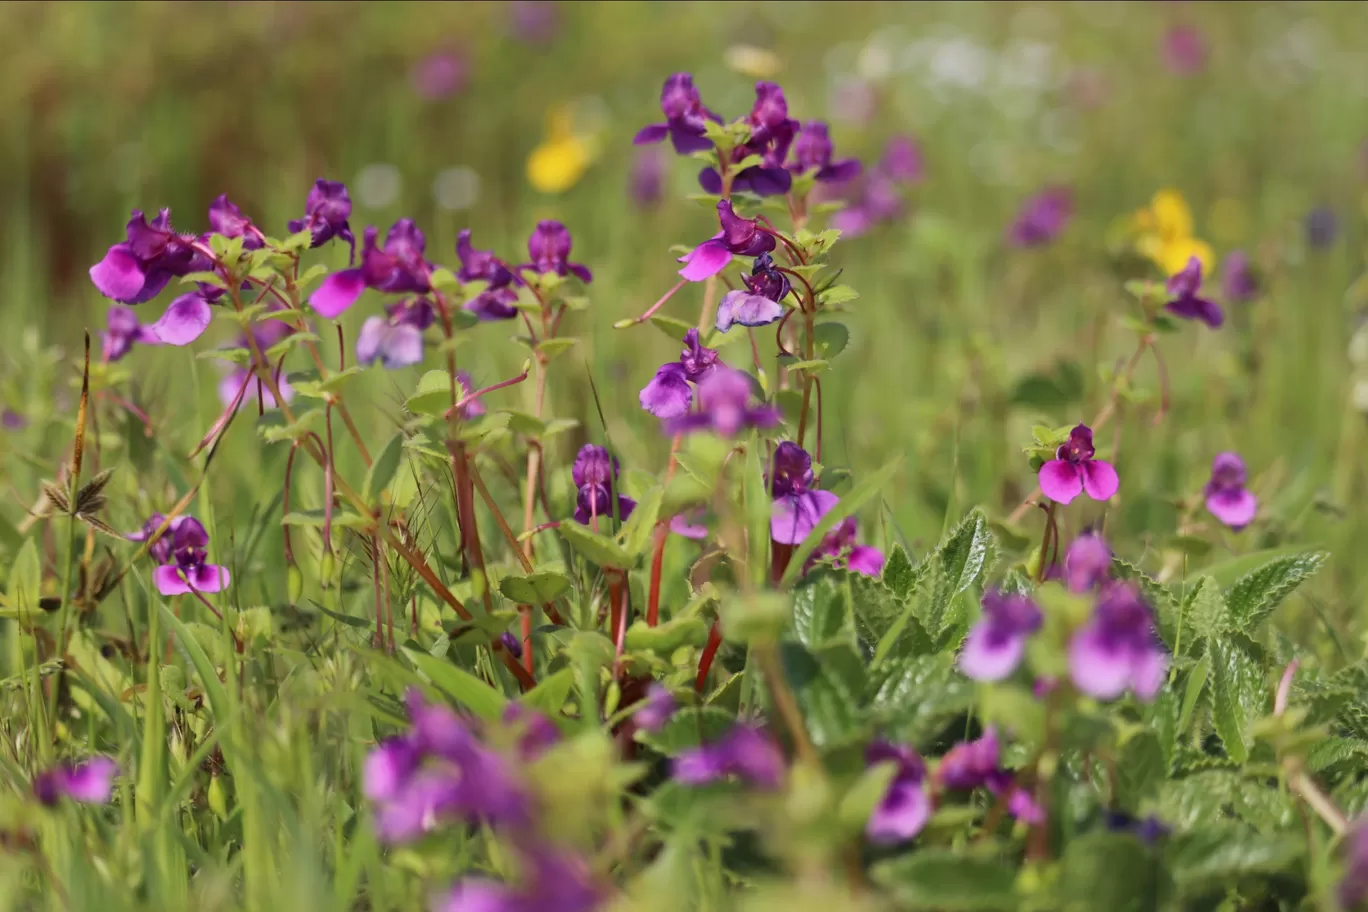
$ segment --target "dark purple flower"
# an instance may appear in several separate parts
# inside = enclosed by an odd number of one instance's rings
[[[662,89],[661,106],[666,118],[666,123],[649,125],[638,132],[633,141],[636,145],[658,143],[668,136],[678,154],[684,155],[712,148],[712,142],[704,137],[706,121],[722,122],[720,118],[703,106],[700,95],[694,86],[691,73],[676,73],[667,78]]]
[[[517,737],[516,745],[519,758],[526,763],[536,759],[560,741],[560,731],[552,719],[540,712],[517,703],[509,702],[502,713],[501,722],[503,727],[514,732]]]
[[[227,568],[206,563],[209,537],[201,523],[193,518],[185,517],[176,526],[171,538],[170,553],[163,564],[154,571],[153,580],[159,592],[166,596],[185,594],[195,591],[210,593],[218,592],[229,586],[230,578]]]
[[[719,304],[715,325],[718,332],[725,332],[735,325],[753,327],[771,324],[782,317],[785,308],[779,303],[789,292],[791,287],[787,275],[775,267],[769,253],[764,253],[756,258],[750,275],[742,276],[742,282],[747,287],[728,292]]]
[[[553,273],[561,277],[572,274],[588,285],[592,280],[592,273],[585,265],[568,262],[573,240],[569,231],[560,221],[544,220],[538,223],[528,240],[528,250],[531,262],[518,267],[519,271],[529,270],[541,274]]]
[[[172,230],[168,209],[163,209],[150,224],[140,210],[134,210],[126,228],[126,241],[109,248],[104,258],[89,270],[92,281],[104,296],[123,304],[140,304],[155,298],[173,279],[211,269],[210,259],[194,248],[199,238],[193,235],[181,235]]]
[[[1345,872],[1338,886],[1338,895],[1340,903],[1345,909],[1359,908],[1363,903],[1368,902],[1368,823],[1361,820],[1355,822],[1344,839],[1344,864]]]
[[[1211,477],[1204,489],[1206,508],[1224,524],[1237,530],[1246,526],[1254,519],[1257,512],[1257,498],[1245,488],[1246,480],[1246,468],[1238,454],[1233,452],[1223,452],[1216,455],[1213,461]]]
[[[288,221],[288,229],[292,233],[308,230],[312,236],[311,247],[316,248],[336,237],[348,242],[351,252],[349,262],[355,262],[355,238],[351,231],[348,220],[351,212],[351,202],[346,186],[340,182],[334,182],[319,178],[306,198],[306,214],[304,219]]]
[[[1062,233],[1072,216],[1073,208],[1071,192],[1067,187],[1050,187],[1027,199],[1009,231],[1009,240],[1015,246],[1040,246],[1052,242]]]
[[[780,785],[785,769],[785,760],[777,745],[767,734],[746,724],[738,723],[716,741],[683,751],[673,759],[672,774],[676,781],[686,785],[700,785],[733,776],[756,787],[772,789]]]
[[[1077,536],[1066,553],[1062,577],[1071,592],[1084,593],[1099,587],[1109,579],[1112,565],[1112,553],[1100,535],[1089,533]]]
[[[1027,641],[1030,635],[1040,628],[1043,618],[1039,607],[1027,595],[1009,594],[991,588],[983,594],[981,620],[968,632],[958,663],[961,672],[971,679],[988,682],[1003,680],[1014,672],[1024,656]]]
[[[466,81],[468,67],[465,57],[459,54],[448,50],[433,53],[419,60],[410,71],[410,82],[415,93],[425,100],[434,101],[448,97],[459,91]]]
[[[1225,298],[1231,302],[1242,302],[1254,299],[1258,293],[1258,284],[1250,264],[1249,258],[1241,251],[1233,251],[1227,257],[1223,268],[1222,288]]]
[[[1223,312],[1219,305],[1208,299],[1199,296],[1202,280],[1202,266],[1199,258],[1193,255],[1184,268],[1167,281],[1167,293],[1174,298],[1167,303],[1167,310],[1183,318],[1200,320],[1212,328],[1219,328],[1223,322]]]
[[[517,294],[513,286],[522,284],[510,268],[491,251],[475,249],[470,239],[472,234],[468,228],[459,232],[456,250],[462,266],[457,273],[458,280],[464,283],[480,281],[486,283],[487,287],[464,305],[464,309],[473,312],[482,320],[498,320],[514,318],[517,314],[515,306]]]
[[[617,485],[618,463],[602,446],[587,444],[580,449],[572,468],[572,478],[578,490],[577,507],[574,516],[575,521],[587,525],[601,517],[611,518],[613,514],[612,497]],[[619,521],[626,520],[637,503],[631,498],[618,493],[616,502]]]
[[[1115,699],[1129,688],[1143,701],[1153,700],[1162,685],[1169,658],[1157,636],[1151,611],[1134,585],[1124,581],[1112,581],[1104,587],[1090,621],[1073,635],[1069,652],[1071,676],[1078,689],[1098,699]]]
[[[750,139],[732,151],[732,163],[738,163],[746,157],[758,155],[762,163],[742,169],[732,180],[732,190],[754,193],[761,196],[782,195],[791,189],[792,175],[785,165],[789,149],[798,131],[799,122],[788,117],[787,103],[781,87],[774,83],[761,81],[755,85],[756,99],[750,113],[745,119],[751,128]],[[707,193],[721,194],[723,181],[717,170],[709,166],[699,174],[700,185]]]
[[[1068,504],[1080,493],[1085,493],[1094,500],[1105,501],[1115,494],[1119,486],[1118,474],[1110,463],[1094,459],[1093,433],[1089,427],[1080,424],[1072,429],[1068,442],[1058,447],[1055,459],[1045,462],[1039,470],[1038,479],[1042,493],[1059,504]]]
[[[23,415],[7,407],[0,411],[0,426],[7,430],[16,431],[27,427],[28,421]]]
[[[431,302],[422,297],[413,297],[386,307],[387,316],[372,316],[364,322],[357,336],[356,349],[357,363],[365,365],[379,360],[388,370],[421,363],[424,353],[423,331],[435,321],[435,314]]]
[[[782,441],[775,450],[770,478],[770,487],[773,500],[771,515],[771,537],[777,543],[795,545],[805,540],[825,514],[837,504],[839,498],[830,492],[812,489],[814,478],[809,454],[792,441]]]
[[[717,351],[700,345],[698,329],[691,328],[685,333],[685,346],[678,361],[666,363],[660,367],[653,378],[640,392],[639,399],[642,408],[657,417],[666,419],[679,417],[687,413],[693,402],[693,393],[691,385],[699,382],[713,370],[718,358]]]
[[[932,807],[927,788],[925,763],[912,747],[876,741],[866,748],[866,764],[871,765],[891,761],[895,764],[895,774],[887,790],[867,821],[866,834],[871,841],[880,844],[894,844],[910,840],[920,833],[930,819]]]
[[[724,437],[732,437],[745,428],[766,428],[778,425],[780,418],[777,408],[767,405],[750,405],[752,390],[750,379],[743,373],[719,363],[698,383],[699,410],[666,422],[666,432],[673,434],[704,430],[710,430]]]
[[[717,208],[722,230],[678,260],[686,265],[678,273],[689,281],[702,281],[722,271],[730,261],[733,255],[756,257],[774,250],[776,245],[774,236],[761,228],[756,220],[742,218],[736,214],[729,199],[718,202]]]
[[[152,330],[152,326],[145,326],[140,323],[134,310],[129,307],[115,305],[110,307],[107,316],[107,327],[102,338],[102,357],[107,362],[116,362],[125,356],[132,348],[135,343],[156,345],[162,342]]]
[[[505,649],[516,659],[521,659],[523,652],[523,645],[521,640],[510,631],[505,631],[500,637],[500,641]]]
[[[410,219],[399,219],[387,233],[383,249],[377,245],[378,232],[373,226],[365,230],[360,267],[340,271],[328,276],[309,298],[310,305],[325,318],[335,318],[348,309],[367,287],[388,294],[427,294],[430,290],[431,265],[425,261],[425,236]]]
[[[1313,247],[1323,249],[1333,245],[1339,235],[1339,223],[1338,218],[1334,210],[1327,206],[1318,206],[1309,212],[1305,220],[1305,229],[1308,244]]]
[[[1152,815],[1137,819],[1122,812],[1112,811],[1107,814],[1106,827],[1112,831],[1132,834],[1146,844],[1153,844],[1170,834],[1169,827],[1156,817]]]
[[[226,194],[222,194],[211,203],[208,212],[208,220],[212,232],[228,238],[243,237],[243,250],[259,250],[264,244],[264,238],[261,232],[252,224],[251,220],[244,216],[236,205],[229,200]]]
[[[113,781],[120,771],[114,760],[107,757],[96,756],[83,763],[74,765],[61,765],[34,778],[33,787],[35,798],[44,805],[53,806],[63,796],[80,803],[107,804],[111,798]]]
[[[524,844],[518,847],[518,866],[521,876],[515,886],[480,878],[466,878],[435,899],[430,908],[435,912],[592,912],[600,907],[604,899],[602,891],[594,882],[589,868],[583,859],[560,850]]]
[[[649,732],[656,732],[662,729],[676,711],[677,703],[670,691],[659,683],[652,683],[648,689],[645,698],[632,717],[639,729]]]
[[[636,155],[629,174],[629,196],[639,208],[650,208],[659,203],[663,195],[665,172],[665,163],[663,155],[657,149],[641,149]]]
[[[823,540],[813,552],[809,565],[822,558],[830,557],[834,567],[877,578],[881,575],[885,558],[879,549],[857,543],[857,520],[851,515],[842,520]]]
[[[1190,25],[1177,25],[1168,29],[1163,38],[1163,56],[1167,66],[1174,73],[1181,76],[1189,76],[1200,72],[1205,68],[1208,52],[1206,40],[1199,30]]]
[[[841,182],[857,178],[861,171],[860,161],[852,158],[832,162],[833,144],[830,138],[828,125],[824,121],[812,120],[803,125],[791,147],[791,160],[787,167],[795,174],[815,173],[815,179],[820,182]]]
[[[171,521],[166,532],[152,542],[148,550],[149,556],[156,562],[165,564],[170,562],[174,536],[176,529],[190,518],[186,516],[178,516]],[[165,520],[165,516],[160,513],[153,513],[139,530],[125,535],[128,540],[140,542],[146,541],[153,536]]]

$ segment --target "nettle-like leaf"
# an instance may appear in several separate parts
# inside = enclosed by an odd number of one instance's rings
[[[1071,841],[1064,852],[1057,884],[1059,908],[1070,910],[1107,910],[1111,912],[1148,912],[1165,907],[1173,891],[1172,879],[1157,852],[1131,834],[1101,831],[1086,834]]]
[[[1218,585],[1211,577],[1202,577],[1188,592],[1183,601],[1180,614],[1183,626],[1179,633],[1178,640],[1189,640],[1193,634],[1205,640],[1216,638],[1230,629],[1228,608]]]
[[[1305,852],[1305,839],[1297,835],[1262,834],[1234,824],[1207,823],[1199,829],[1177,834],[1169,841],[1165,854],[1168,865],[1180,890],[1185,893],[1207,888],[1227,887],[1249,876],[1277,873],[1289,869]]]
[[[793,592],[793,623],[795,636],[806,647],[814,649],[841,637],[850,643],[849,605],[850,581],[848,574],[831,571],[816,571],[808,576]]]
[[[981,510],[975,509],[966,516],[927,559],[927,568],[913,597],[916,614],[937,649],[944,648],[962,636],[967,625],[967,615],[961,597],[980,584],[996,559],[998,548],[986,517]]]
[[[1216,731],[1231,759],[1242,764],[1248,760],[1250,743],[1248,731],[1251,723],[1270,710],[1271,692],[1263,666],[1255,652],[1254,645],[1237,634],[1208,641],[1208,653],[1211,659],[1212,674],[1213,720]]]
[[[899,908],[913,909],[956,910],[990,912],[994,910],[1015,910],[1020,906],[1015,891],[1016,873],[1006,862],[996,858],[978,858],[942,849],[925,848],[875,865],[871,872],[875,881],[890,890],[899,902]]]
[[[784,673],[795,693],[812,741],[819,747],[827,748],[855,742],[865,736],[868,725],[861,698],[866,688],[866,673],[864,660],[849,643],[834,643],[811,651],[800,643],[786,642],[781,644],[780,653]]]
[[[1302,582],[1315,574],[1329,557],[1326,552],[1309,552],[1278,558],[1238,579],[1225,594],[1232,624],[1247,632],[1251,631],[1271,614]]]
[[[886,586],[866,577],[856,575],[851,577],[850,582],[854,595],[852,615],[856,632],[866,651],[878,661],[934,653],[932,640],[913,613],[910,601],[905,597],[900,597]],[[902,549],[895,548],[895,555]]]
[[[974,683],[956,672],[954,656],[943,653],[892,658],[871,670],[867,688],[867,706],[876,726],[892,740],[924,744],[934,737],[951,721],[973,709],[975,701]]]
[[[1159,787],[1157,804],[1159,816],[1172,827],[1183,831],[1219,819],[1235,818],[1261,831],[1272,832],[1294,825],[1298,820],[1294,799],[1288,794],[1269,787],[1265,779],[1248,776],[1241,771],[1229,769],[1199,771],[1164,783]]]

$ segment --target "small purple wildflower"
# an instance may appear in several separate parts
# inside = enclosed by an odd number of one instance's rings
[[[1163,57],[1169,70],[1178,76],[1190,76],[1201,72],[1206,66],[1208,51],[1207,43],[1202,33],[1195,27],[1188,25],[1175,25],[1167,30],[1163,39]]]
[[[123,304],[140,304],[155,298],[172,280],[194,272],[207,271],[211,266],[210,260],[195,248],[198,238],[194,235],[182,235],[175,232],[170,225],[169,209],[164,209],[149,223],[141,210],[134,210],[126,228],[126,240],[109,248],[104,258],[89,270],[92,281],[104,296]]]
[[[292,234],[307,230],[312,233],[311,248],[318,248],[335,237],[348,242],[351,253],[348,262],[355,262],[355,239],[348,222],[351,211],[351,202],[346,186],[342,183],[319,178],[307,196],[304,219],[290,221],[287,226]]]
[[[920,147],[915,140],[907,136],[896,136],[889,139],[885,147],[884,154],[877,166],[879,171],[891,180],[903,183],[919,183],[924,177],[924,160]]]
[[[704,522],[705,511],[702,507],[673,516],[669,522],[669,529],[673,533],[692,540],[701,540],[706,538],[709,531],[707,526]]]
[[[628,188],[630,197],[639,208],[645,209],[653,207],[661,201],[663,195],[665,174],[665,158],[657,149],[640,149],[635,157],[629,175]]]
[[[148,550],[148,555],[155,561],[162,564],[171,562],[171,556],[174,534],[178,527],[190,518],[185,516],[178,516],[171,521],[166,532],[154,540]],[[139,530],[124,536],[131,541],[142,542],[150,539],[166,519],[162,513],[153,513]]]
[[[799,175],[815,172],[815,180],[825,183],[850,181],[858,177],[861,172],[860,162],[852,158],[832,162],[834,151],[827,123],[814,119],[803,125],[792,145],[790,162],[787,166],[792,173]]]
[[[771,514],[771,537],[776,543],[794,545],[802,542],[809,535],[825,514],[837,504],[839,498],[830,492],[812,489],[814,478],[809,454],[792,441],[784,441],[778,444],[773,457],[770,485],[773,502]]]
[[[185,594],[195,591],[207,593],[218,592],[227,587],[230,581],[229,571],[225,567],[206,563],[209,537],[202,524],[194,518],[186,517],[176,525],[171,538],[170,552],[163,564],[154,571],[153,580],[159,592],[165,596]]]
[[[908,841],[920,833],[930,819],[932,808],[927,786],[925,763],[912,747],[877,741],[867,746],[865,759],[868,766],[892,760],[896,766],[896,771],[888,789],[866,823],[866,836],[874,843],[887,845]]]
[[[1213,329],[1221,326],[1224,318],[1222,309],[1215,302],[1199,296],[1202,280],[1202,266],[1199,258],[1193,255],[1182,270],[1169,279],[1166,287],[1168,294],[1174,298],[1165,305],[1167,310],[1183,318],[1201,320]]]
[[[592,282],[592,273],[586,266],[568,261],[572,245],[572,237],[565,225],[556,220],[544,220],[539,222],[528,239],[528,250],[531,262],[518,267],[518,272],[529,271],[541,274],[554,274],[563,277],[571,273],[587,284]]]
[[[686,266],[678,272],[686,280],[695,282],[704,280],[722,271],[730,262],[733,255],[756,257],[774,250],[776,245],[775,237],[760,227],[757,220],[742,218],[736,214],[729,200],[720,200],[717,209],[722,230],[679,259]]]
[[[781,87],[774,83],[761,81],[755,85],[756,98],[750,113],[744,120],[751,126],[750,139],[732,151],[733,162],[739,162],[748,156],[759,155],[762,163],[748,167],[736,174],[732,181],[732,190],[749,192],[762,196],[780,195],[788,192],[792,185],[792,175],[784,164],[799,127],[798,121],[788,117],[787,102]],[[707,167],[699,174],[699,184],[709,194],[721,194],[723,184],[721,176],[715,168]]]
[[[825,557],[830,557],[834,567],[877,578],[881,575],[885,559],[883,552],[873,546],[857,544],[857,520],[851,515],[839,522],[814,550],[808,566]]]
[[[637,145],[658,143],[669,137],[677,154],[684,155],[712,148],[712,142],[704,137],[706,120],[721,123],[721,118],[703,106],[699,93],[694,86],[691,73],[675,73],[665,80],[661,95],[661,107],[666,117],[666,123],[648,125],[638,132],[633,141]]]
[[[279,406],[269,387],[257,380],[248,368],[239,368],[224,375],[218,386],[218,392],[221,403],[226,407],[234,401],[245,384],[250,384],[248,392],[239,403],[238,408],[258,397],[258,390],[263,409],[274,409]],[[294,390],[284,375],[279,375],[275,378],[282,397],[287,404],[294,399]]]
[[[516,733],[517,756],[524,762],[532,762],[560,741],[560,731],[551,718],[540,712],[518,703],[509,702],[501,715],[501,722],[504,729]]]
[[[718,332],[726,332],[734,325],[753,327],[771,324],[783,316],[784,308],[779,302],[788,295],[791,287],[787,275],[775,267],[769,253],[756,257],[750,275],[743,275],[741,279],[746,289],[738,289],[728,292],[719,303],[715,325]]]
[[[772,405],[750,405],[752,391],[751,382],[746,374],[719,363],[698,385],[699,410],[666,422],[666,431],[671,434],[710,430],[724,437],[733,437],[744,428],[768,428],[777,425],[780,420],[779,412]]]
[[[229,200],[226,194],[222,194],[211,203],[208,212],[208,222],[213,233],[229,238],[243,238],[243,250],[256,250],[264,246],[264,238],[262,234],[234,203]]]
[[[521,659],[523,652],[523,648],[522,641],[510,631],[505,631],[500,637],[500,641],[505,649],[516,659]]]
[[[1305,229],[1307,242],[1311,247],[1321,249],[1327,248],[1333,245],[1339,236],[1339,219],[1334,210],[1328,206],[1318,206],[1310,211],[1305,218]]]
[[[1353,824],[1344,840],[1345,872],[1338,886],[1338,896],[1340,904],[1346,909],[1358,908],[1368,900],[1368,822],[1360,820]]]
[[[480,319],[486,321],[516,318],[517,311],[514,305],[518,297],[514,286],[522,284],[510,268],[491,251],[474,249],[471,239],[471,230],[463,229],[458,235],[456,250],[461,266],[457,273],[458,280],[464,283],[480,281],[486,283],[487,287],[464,305],[464,309],[476,314]]]
[[[1103,589],[1090,621],[1074,634],[1069,650],[1070,671],[1074,684],[1083,692],[1102,700],[1114,699],[1130,688],[1139,699],[1147,702],[1156,696],[1163,682],[1168,663],[1168,656],[1155,631],[1153,615],[1136,587],[1129,582],[1112,581]]]
[[[949,790],[966,791],[981,787],[1006,801],[1007,810],[1016,818],[1028,823],[1040,823],[1044,818],[1043,811],[1028,791],[1016,784],[1011,773],[1001,767],[1001,746],[995,729],[990,727],[977,740],[958,743],[951,747],[940,760],[935,775],[936,781]]]
[[[851,204],[833,215],[832,226],[841,230],[844,237],[855,237],[866,233],[875,225],[896,219],[904,211],[905,205],[900,188],[920,182],[923,176],[923,160],[919,146],[910,137],[895,137],[890,140],[880,161],[858,181],[852,182],[852,190],[845,192]]]
[[[92,804],[107,804],[112,796],[113,779],[120,773],[116,762],[109,757],[97,756],[79,764],[59,766],[35,777],[32,785],[35,798],[43,805],[54,806],[61,797],[67,797],[76,802]]]
[[[1257,498],[1245,488],[1247,475],[1245,466],[1239,455],[1233,452],[1223,452],[1216,455],[1213,461],[1211,477],[1204,489],[1206,508],[1219,520],[1230,528],[1238,530],[1252,522],[1257,512]]]
[[[692,328],[686,332],[684,340],[685,346],[678,361],[668,362],[660,367],[653,378],[640,392],[639,399],[642,408],[656,417],[666,419],[674,418],[687,414],[693,402],[693,392],[691,384],[697,384],[713,370],[717,362],[718,351],[700,345],[698,329]]]
[[[1112,565],[1112,553],[1101,536],[1089,532],[1077,537],[1071,544],[1065,556],[1063,578],[1069,590],[1075,593],[1084,593],[1100,587],[1109,579]]]
[[[427,294],[430,290],[431,265],[425,261],[425,236],[410,219],[400,219],[388,230],[383,249],[377,245],[378,232],[373,226],[365,230],[360,267],[343,270],[329,275],[310,297],[309,303],[319,313],[329,319],[336,318],[352,306],[366,288],[389,294]]]
[[[578,490],[577,505],[573,520],[587,526],[599,517],[612,517],[613,511],[611,496],[616,487],[619,468],[617,461],[604,447],[586,443],[578,452],[572,468],[572,478]],[[626,520],[636,505],[632,498],[617,494],[617,511],[619,521]]]
[[[357,336],[356,347],[357,363],[365,365],[380,361],[386,369],[393,369],[421,363],[424,353],[423,331],[434,323],[435,315],[431,302],[422,297],[414,297],[386,306],[387,316],[373,316],[365,320]]]
[[[550,42],[559,30],[560,18],[557,5],[549,0],[514,0],[509,4],[510,22],[513,37],[529,45],[544,45]]]
[[[1118,474],[1110,463],[1094,459],[1093,435],[1090,428],[1081,424],[1073,428],[1068,442],[1058,447],[1055,459],[1045,462],[1039,470],[1038,479],[1042,492],[1053,501],[1066,505],[1082,492],[1094,500],[1106,501],[1115,494],[1119,486]]]
[[[1170,831],[1169,827],[1156,817],[1151,815],[1138,819],[1122,812],[1112,811],[1107,814],[1106,824],[1108,829],[1115,832],[1129,833],[1147,844],[1152,845],[1168,835]]]
[[[639,729],[649,732],[656,732],[662,729],[676,711],[677,703],[670,691],[659,683],[652,683],[648,689],[645,698],[632,717]]]
[[[1073,214],[1072,192],[1066,187],[1054,186],[1045,189],[1026,200],[1009,231],[1009,241],[1015,246],[1042,246],[1051,243],[1064,231]]]
[[[1028,637],[1040,628],[1044,619],[1039,608],[1027,595],[1007,594],[995,589],[990,589],[984,593],[982,601],[982,617],[968,633],[958,662],[961,672],[971,679],[988,682],[1003,680],[1014,672],[1023,658]]]
[[[410,83],[415,93],[420,97],[428,101],[437,101],[455,94],[464,86],[468,72],[468,65],[465,57],[451,50],[432,53],[418,61],[410,70]]]
[[[15,431],[24,429],[28,424],[28,420],[20,413],[7,407],[0,411],[0,426],[7,430]]]
[[[102,337],[102,357],[105,362],[116,362],[130,352],[135,343],[154,345],[162,343],[150,326],[142,326],[134,309],[120,305],[114,305],[109,308],[107,316],[107,327]]]
[[[486,414],[486,408],[479,399],[473,399],[459,409],[459,415],[464,421]],[[474,383],[469,373],[463,370],[457,370],[456,375],[458,392],[462,398],[469,396],[476,390]]]
[[[785,760],[779,748],[767,734],[749,725],[738,723],[716,741],[683,751],[673,759],[672,774],[675,780],[686,785],[702,785],[732,776],[758,788],[775,789],[780,785],[785,769]]]
[[[1222,290],[1225,298],[1231,302],[1244,302],[1252,300],[1257,296],[1259,290],[1257,281],[1247,255],[1241,251],[1233,251],[1227,257],[1224,264],[1222,276]]]
[[[592,912],[600,907],[604,899],[601,889],[594,883],[590,869],[583,859],[563,851],[539,846],[521,845],[518,852],[521,877],[516,887],[483,878],[465,878],[435,899],[430,907],[435,912]]]

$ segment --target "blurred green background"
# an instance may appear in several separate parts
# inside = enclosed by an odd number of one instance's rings
[[[207,203],[224,191],[269,233],[282,234],[317,176],[346,181],[354,198],[353,229],[412,216],[427,233],[430,260],[452,266],[458,229],[516,262],[537,218],[561,218],[575,234],[575,259],[593,268],[592,307],[569,328],[586,343],[553,366],[552,410],[601,436],[586,377],[594,376],[613,441],[628,465],[659,469],[667,444],[636,402],[637,391],[678,346],[650,326],[614,332],[613,321],[639,313],[674,281],[672,243],[695,244],[714,229],[711,213],[694,201],[696,162],[668,157],[664,201],[643,208],[628,193],[636,129],[659,118],[659,85],[671,71],[692,70],[708,106],[731,118],[748,111],[757,75],[782,83],[795,117],[830,119],[838,152],[874,161],[891,135],[916,136],[926,160],[906,217],[839,246],[836,259],[860,295],[845,318],[853,340],[826,383],[827,464],[866,472],[900,452],[907,458],[868,537],[923,548],[974,502],[1005,516],[1035,483],[1022,452],[1032,425],[1085,421],[1101,407],[1109,377],[1134,344],[1118,320],[1133,309],[1122,282],[1158,273],[1109,244],[1113,228],[1165,186],[1181,192],[1220,259],[1238,247],[1254,258],[1265,292],[1256,303],[1230,306],[1222,331],[1191,324],[1161,341],[1172,384],[1172,409],[1155,426],[1156,363],[1146,360],[1136,382],[1150,394],[1098,437],[1102,450],[1116,449],[1123,485],[1106,521],[1125,554],[1157,569],[1178,535],[1179,501],[1197,496],[1216,451],[1238,449],[1264,506],[1259,523],[1240,534],[1201,530],[1212,551],[1181,538],[1175,544],[1203,564],[1293,541],[1322,543],[1338,552],[1294,635],[1330,650],[1365,602],[1364,429],[1368,368],[1350,356],[1361,304],[1353,284],[1363,270],[1368,82],[1368,7],[1343,3],[249,3],[7,3],[0,13],[0,398],[31,425],[0,436],[14,520],[69,436],[80,331],[103,327],[106,307],[85,272],[121,234],[130,209],[169,207],[180,230],[203,231]],[[211,363],[176,350],[132,354],[133,395],[184,454],[215,416]],[[214,479],[213,494],[231,520],[265,498],[252,485],[279,474],[279,453],[264,452],[244,422]],[[1024,198],[1049,182],[1072,187],[1077,214],[1060,241],[1044,249],[1011,249],[1003,234]],[[561,194],[539,192],[526,168],[559,112],[595,152],[586,171]],[[500,323],[459,354],[482,384],[513,374],[524,355]],[[363,423],[383,434],[418,369],[364,385]],[[1165,33],[1182,25],[1199,30],[1210,54],[1199,71],[1182,75],[1164,63]],[[1332,208],[1339,231],[1329,246],[1309,245],[1304,218],[1317,205]],[[703,290],[681,292],[665,312],[696,320]],[[380,303],[370,294],[345,319],[350,334]],[[1101,515],[1090,503],[1072,511],[1074,527]],[[142,445],[110,432],[109,447]],[[496,403],[517,407],[524,387]],[[344,251],[319,254],[340,267]]]

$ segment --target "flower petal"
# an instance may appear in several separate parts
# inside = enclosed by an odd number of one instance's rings
[[[202,335],[212,320],[213,312],[208,302],[199,293],[190,293],[177,298],[167,309],[161,318],[151,326],[152,333],[163,343],[180,346],[188,344]]]
[[[1168,654],[1156,645],[1133,659],[1131,670],[1131,686],[1138,699],[1148,702],[1154,699],[1164,683],[1168,667]]]
[[[1257,498],[1249,491],[1241,489],[1214,492],[1206,498],[1207,509],[1220,521],[1233,529],[1241,529],[1253,521],[1257,512]]]
[[[1123,693],[1131,678],[1131,664],[1125,654],[1106,643],[1097,627],[1089,626],[1077,632],[1070,643],[1069,660],[1071,677],[1075,685],[1082,691],[1096,698],[1105,700],[1114,699]]]
[[[352,306],[365,288],[365,282],[361,268],[338,271],[327,277],[309,298],[309,304],[321,315],[330,319],[335,318]]]
[[[716,320],[716,327],[719,332],[725,332],[733,325],[737,324],[750,327],[768,325],[783,317],[784,309],[780,304],[761,295],[752,294],[739,289],[728,292],[722,300],[718,308]]]
[[[356,344],[356,359],[358,364],[367,365],[378,359],[381,355],[381,347],[389,331],[388,319],[380,316],[375,316],[365,319],[358,333]]]
[[[1082,481],[1084,491],[1093,499],[1099,501],[1106,501],[1116,494],[1119,487],[1119,478],[1115,469],[1109,462],[1098,460],[1088,460],[1081,465]]]
[[[1011,675],[1019,664],[1024,654],[1026,642],[1025,635],[993,636],[991,627],[987,621],[980,621],[969,632],[958,660],[959,668],[965,676],[975,680],[990,682],[999,681]]]
[[[229,585],[230,579],[229,571],[225,567],[205,564],[195,569],[193,581],[194,588],[201,592],[208,593],[213,593],[221,591]]]
[[[825,514],[835,506],[839,499],[835,494],[825,491],[809,491],[804,493],[788,495],[775,500],[772,506],[771,533],[773,541],[783,544],[798,544],[805,540]]]
[[[668,124],[659,124],[651,124],[644,127],[633,137],[633,145],[652,144],[662,142],[670,133]]]
[[[74,801],[96,804],[104,804],[110,800],[113,780],[118,772],[118,767],[114,760],[107,757],[95,757],[71,770],[63,777],[63,792]]]
[[[394,369],[421,363],[424,356],[423,333],[417,327],[407,324],[402,324],[391,328],[381,344],[381,354],[385,368]]]
[[[172,565],[164,565],[156,568],[153,574],[153,580],[159,592],[165,596],[187,594],[191,591],[190,587],[179,572],[177,567]]]
[[[722,271],[732,259],[732,254],[720,239],[715,238],[704,242],[679,260],[687,265],[678,272],[682,277],[689,281],[695,282],[702,281]]]
[[[686,379],[681,365],[675,361],[662,366],[647,385],[640,391],[639,400],[642,408],[658,418],[674,418],[687,414],[693,400],[692,389]]]
[[[868,576],[877,578],[881,575],[885,560],[883,553],[878,549],[871,546],[855,546],[846,560],[847,567],[852,571]]]
[[[1064,460],[1055,459],[1045,462],[1039,470],[1038,479],[1042,493],[1055,502],[1066,505],[1083,491],[1083,480],[1079,471],[1074,465]]]
[[[139,262],[125,244],[119,244],[109,248],[105,256],[101,261],[90,268],[89,274],[93,282],[102,295],[127,304],[135,299],[143,288],[145,281],[145,274]]]
[[[922,780],[903,779],[893,781],[882,800],[871,815],[866,826],[866,835],[871,841],[882,844],[898,843],[912,839],[924,828],[931,815],[931,803]]]

